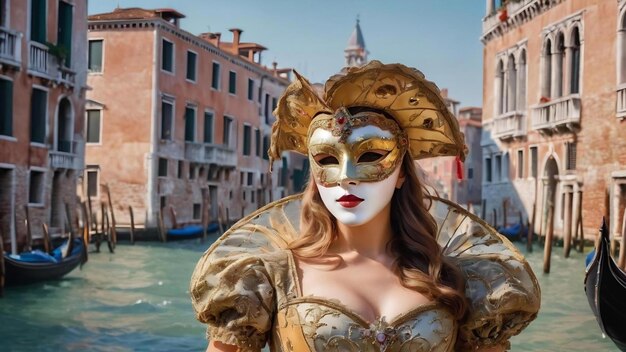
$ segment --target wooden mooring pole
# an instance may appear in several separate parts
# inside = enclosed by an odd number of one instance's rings
[[[160,239],[162,242],[166,242],[167,236],[164,223],[163,216],[163,209],[160,210],[158,214],[158,226],[157,226]]]
[[[129,205],[128,207],[130,216],[130,243],[134,245],[135,241],[135,232],[134,215],[132,206]]]
[[[579,240],[578,247],[579,252],[584,253],[584,245],[585,245],[584,241],[585,241],[583,229],[583,221],[582,208],[583,192],[579,191],[578,213],[577,223],[576,227],[576,231],[580,236]]]
[[[494,228],[497,229],[497,211],[494,207],[493,209],[493,213],[492,211],[493,217],[493,223],[492,223]]]
[[[564,209],[565,214],[564,225],[563,243],[564,249],[564,253],[563,251],[564,258],[568,258],[570,254],[571,244],[572,240],[571,235],[572,220],[572,215],[571,202],[573,193],[569,192],[565,192],[564,195],[565,200]]]
[[[554,205],[550,203],[548,213],[548,226],[547,233],[545,238],[544,251],[544,260],[543,273],[550,273],[552,244],[554,228]]]
[[[535,218],[536,208],[536,204],[537,203],[533,202],[532,210],[531,219],[529,226],[528,225],[527,242],[526,246],[528,252],[532,252],[533,247],[532,245],[534,233]]]

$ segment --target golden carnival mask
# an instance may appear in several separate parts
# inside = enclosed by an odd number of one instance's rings
[[[270,161],[280,158],[282,152],[289,150],[310,156],[313,171],[317,179],[326,184],[337,183],[341,177],[350,177],[363,181],[382,180],[390,174],[401,161],[405,151],[409,152],[412,158],[419,159],[437,156],[456,156],[464,160],[467,150],[456,119],[449,110],[436,85],[426,79],[420,71],[400,64],[383,64],[378,61],[373,61],[360,68],[349,68],[346,72],[333,76],[326,82],[322,98],[306,79],[295,72],[296,80],[290,84],[279,100],[277,108],[274,113],[277,118],[272,128],[272,138],[269,151]],[[389,138],[372,139],[368,142],[350,141],[349,136],[354,129],[369,125],[375,126],[392,134]],[[381,159],[359,165],[359,159],[367,149],[380,151]],[[332,133],[335,139],[318,139],[315,131],[321,128]],[[317,155],[322,153],[334,156],[337,162],[324,165]],[[352,115],[348,112],[351,107],[362,112]],[[389,120],[385,115],[392,117],[394,121]]]
[[[335,114],[331,115],[323,113],[315,117],[310,126],[308,134],[308,150],[311,168],[316,180],[324,186],[336,185],[345,180],[364,182],[376,182],[385,179],[392,174],[401,162],[408,144],[405,132],[401,130],[395,121],[375,112],[369,111],[360,112],[353,115],[345,108],[339,108]]]

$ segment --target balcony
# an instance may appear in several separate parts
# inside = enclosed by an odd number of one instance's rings
[[[554,7],[565,0],[520,0],[510,1],[502,0],[504,6],[498,9],[495,0],[491,0],[492,2],[491,13],[489,13],[483,18],[482,31],[482,36],[481,40],[484,44],[496,37],[500,36],[512,29],[517,27],[523,23],[528,22],[550,9]],[[507,12],[503,15],[504,10]]]
[[[498,116],[494,119],[492,133],[494,137],[504,140],[519,137],[526,135],[526,123],[525,114],[520,111],[511,111]]]
[[[556,100],[540,104],[532,108],[532,128],[543,133],[551,134],[560,131],[570,131],[575,132],[580,124],[581,111],[580,96],[577,94],[556,99]]]
[[[59,141],[58,144],[57,150],[53,150],[49,151],[49,158],[50,168],[55,169],[67,169],[78,170],[82,168],[80,161],[78,150],[79,148],[78,142],[74,141]]]
[[[616,113],[617,118],[622,119],[626,118],[626,83],[622,83],[624,84],[619,85],[617,91]]]
[[[52,73],[51,75],[50,68],[55,64],[51,62],[52,58],[48,51],[48,47],[44,44],[38,42],[30,42],[29,51],[29,70],[35,75],[45,78],[52,78]]]
[[[29,73],[50,81],[54,84],[61,84],[71,88],[75,85],[75,79],[76,73],[70,69],[60,64],[58,59],[49,53],[49,50],[47,45],[32,41],[29,48]]]
[[[21,35],[19,32],[15,32],[3,27],[0,27],[0,67],[4,65],[15,67],[17,69],[19,69],[21,64]]]
[[[185,142],[185,158],[191,161],[202,163],[206,163],[229,167],[235,167],[237,163],[237,156],[234,150],[221,145],[189,142]]]

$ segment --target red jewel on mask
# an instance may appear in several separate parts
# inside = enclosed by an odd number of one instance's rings
[[[344,116],[339,116],[337,119],[337,123],[342,124],[344,124],[346,120]]]

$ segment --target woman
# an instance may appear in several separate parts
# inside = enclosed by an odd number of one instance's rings
[[[519,332],[535,317],[539,307],[539,286],[528,265],[514,247],[483,222],[452,203],[424,195],[414,169],[413,159],[444,155],[465,156],[465,146],[455,118],[447,109],[437,87],[416,70],[398,64],[386,65],[374,61],[367,65],[333,77],[326,83],[323,100],[306,80],[298,75],[280,99],[269,154],[275,159],[286,149],[308,154],[311,166],[311,179],[303,195],[286,198],[265,207],[239,222],[206,252],[194,271],[190,290],[198,319],[208,324],[209,351],[258,351],[268,342],[271,351],[502,351],[508,346],[508,339]]]

